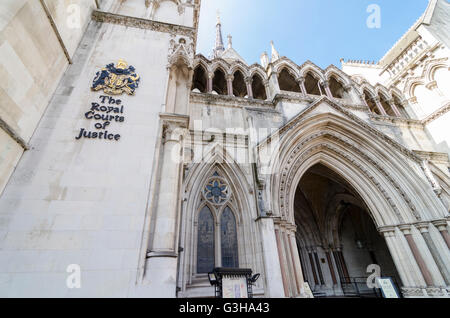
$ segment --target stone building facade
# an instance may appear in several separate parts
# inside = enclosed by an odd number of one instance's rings
[[[215,267],[249,268],[262,275],[253,288],[256,297],[305,297],[306,281],[317,296],[345,296],[348,285],[371,274],[370,268],[379,268],[381,276],[394,278],[404,297],[447,297],[450,289],[449,216],[450,202],[449,65],[450,4],[444,0],[431,0],[425,13],[379,62],[343,61],[341,69],[333,65],[323,69],[308,61],[301,65],[279,55],[273,43],[271,55],[261,54],[261,64],[248,65],[233,47],[231,36],[225,46],[220,19],[216,26],[216,43],[210,58],[195,53],[201,0],[76,0],[64,2],[53,0],[7,0],[0,3],[0,71],[5,79],[0,84],[0,297],[210,297],[215,295],[206,275]]]

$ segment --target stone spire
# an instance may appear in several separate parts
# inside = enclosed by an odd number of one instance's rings
[[[272,56],[271,61],[272,63],[279,59],[280,57],[280,56],[274,45],[274,43],[275,42],[271,41]]]
[[[216,58],[220,57],[225,50],[223,42],[222,29],[221,21],[220,19],[220,15],[219,10],[217,14],[216,34],[216,40],[215,47],[213,51],[213,58]]]

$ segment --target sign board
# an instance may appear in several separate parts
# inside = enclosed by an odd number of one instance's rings
[[[382,292],[384,298],[400,298],[399,294],[391,278],[377,278],[377,282]]]
[[[248,298],[247,279],[244,275],[244,277],[240,277],[224,276],[222,279],[222,292],[223,298],[232,298],[237,299]]]

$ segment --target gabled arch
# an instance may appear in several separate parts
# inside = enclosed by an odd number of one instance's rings
[[[347,86],[351,85],[351,81],[347,74],[346,74],[339,69],[333,65],[330,65],[326,70],[324,75],[327,80],[329,80],[331,76],[335,76],[336,80],[342,84],[342,86]]]
[[[262,70],[262,67],[255,65],[251,67],[249,71],[250,73],[250,77],[252,77],[256,75],[259,75],[263,81],[263,82],[267,82],[268,80],[267,74],[263,68]]]
[[[291,68],[287,67],[282,67],[279,72],[278,75],[278,81],[280,90],[301,93],[301,90],[296,77],[295,75],[296,73]]]
[[[298,67],[294,62],[289,59],[285,57],[284,57],[277,60],[273,63],[273,71],[279,74],[282,70],[284,68],[288,70],[296,80],[299,76]]]
[[[191,90],[193,90],[197,89],[202,93],[207,93],[208,79],[208,73],[207,71],[201,63],[199,63],[195,68],[193,77]]]
[[[267,100],[267,95],[266,86],[263,79],[260,75],[259,72],[255,72],[252,77],[252,86],[253,98],[261,100]]]
[[[232,85],[233,91],[233,95],[237,97],[243,98],[247,96],[248,96],[247,86],[246,84],[245,75],[241,72],[240,68],[237,68],[235,72],[233,74],[233,80]]]
[[[342,81],[338,80],[334,74],[331,74],[329,78],[328,76],[328,82],[331,94],[335,98],[343,99],[347,97],[347,94],[343,84]]]
[[[337,173],[352,186],[363,200],[372,214],[374,221],[379,227],[383,226],[408,222],[412,223],[423,218],[437,218],[440,213],[444,213],[429,184],[425,183],[421,177],[415,173],[411,174],[411,165],[418,166],[418,162],[412,162],[408,160],[396,149],[379,138],[374,138],[374,132],[369,131],[362,124],[358,124],[358,119],[349,120],[337,115],[327,113],[313,116],[304,116],[294,119],[295,123],[288,123],[286,127],[291,127],[285,134],[281,132],[280,149],[270,162],[268,170],[271,172],[266,181],[270,189],[266,194],[270,198],[274,214],[286,218],[292,223],[292,202],[295,195],[294,190],[304,172],[317,163],[321,163]],[[259,147],[258,151],[263,151],[261,147],[267,147],[264,141]],[[422,197],[418,198],[415,193],[423,193]],[[390,158],[387,163],[386,155]]]
[[[327,79],[326,78],[322,69],[310,61],[307,61],[301,66],[299,68],[300,77],[306,77],[307,73],[310,72],[319,82],[323,82]]]
[[[199,65],[203,66],[207,72],[207,73],[211,73],[212,72],[211,68],[211,64],[209,60],[205,57],[202,55],[197,55],[195,59],[193,64],[195,69],[198,65]]]
[[[322,95],[326,95],[325,89],[322,84],[323,83],[317,75],[317,74],[311,71],[307,71],[305,74],[304,79],[305,79],[304,84],[306,90],[306,94],[313,95],[321,96]]]
[[[226,71],[223,70],[221,66],[218,66],[215,70],[214,72],[213,79],[212,91],[215,92],[219,95],[227,95],[228,93],[227,80],[227,75]]]
[[[387,114],[388,115],[393,117],[397,116],[396,114],[389,103],[392,99],[392,97],[387,89],[383,86],[378,84],[377,86],[376,84],[375,90],[380,101],[380,103]]]
[[[213,60],[209,63],[211,63],[211,67],[210,68],[213,73],[218,69],[220,68],[225,74],[226,75],[231,75],[230,72],[230,66],[225,60],[218,58]]]
[[[250,73],[248,67],[243,63],[239,61],[235,61],[230,67],[229,74],[232,75],[238,71],[239,71],[243,74],[244,78],[250,77],[249,76]]]
[[[252,187],[247,180],[247,176],[230,154],[218,143],[214,143],[203,149],[201,159],[190,164],[186,169],[186,175],[182,187],[184,202],[182,206],[180,245],[185,248],[180,258],[180,270],[178,281],[183,290],[195,283],[202,285],[203,281],[195,281],[195,258],[194,214],[203,198],[201,192],[207,180],[216,172],[228,182],[232,195],[226,203],[217,207],[218,216],[229,205],[237,221],[239,261],[241,266],[249,266],[259,273],[263,273],[260,245],[254,220],[258,216],[254,202],[254,197],[251,191]],[[263,288],[263,279],[258,284],[258,288]]]

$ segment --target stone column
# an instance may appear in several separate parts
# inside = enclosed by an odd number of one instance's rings
[[[331,99],[333,99],[334,98],[331,91],[329,87],[329,83],[328,81],[324,81],[321,83],[325,90],[326,95]],[[320,84],[319,85],[320,87]]]
[[[324,279],[320,263],[318,256],[317,251],[314,251],[314,258],[316,262],[317,270],[319,275],[320,283],[323,287],[325,284]]]
[[[299,77],[298,82],[302,95],[306,96],[307,94],[307,92],[305,84],[305,77],[301,76],[303,77]]]
[[[207,89],[207,93],[212,93],[213,87],[213,83],[214,73],[209,73],[208,76]]]
[[[341,267],[346,278],[350,278],[350,277],[346,263],[344,258],[343,253],[341,249],[338,249],[338,254],[339,260],[341,264]],[[347,279],[346,279],[347,281],[349,280]]]
[[[427,286],[433,286],[433,281],[432,276],[419,250],[415,242],[411,233],[411,226],[409,225],[403,225],[399,226],[399,228],[403,233],[406,239],[415,259],[418,265]]]
[[[280,89],[278,79],[278,73],[274,71],[272,71],[269,76],[269,86],[268,97],[269,99],[273,99],[276,95],[280,93]]]
[[[269,298],[280,298],[285,297],[283,282],[283,276],[281,270],[280,258],[278,256],[276,251],[278,250],[277,239],[275,234],[274,223],[272,217],[261,217],[256,221],[258,222],[261,235],[261,240],[265,269],[265,273],[267,285],[266,288],[267,293],[265,296]]]
[[[448,268],[445,263],[431,236],[429,232],[429,222],[420,222],[415,224],[416,228],[420,231],[432,255],[432,256],[436,263],[444,279],[447,286],[450,286],[450,274]]]
[[[320,284],[318,280],[316,269],[315,262],[313,258],[312,250],[308,249],[308,254],[311,267],[313,275],[315,285],[318,286],[320,286]]]
[[[388,100],[387,102],[390,106],[394,112],[396,116],[400,118],[403,117],[401,113],[400,112],[392,99]]]
[[[161,147],[162,155],[160,174],[160,182],[157,192],[154,214],[152,230],[153,232],[150,239],[149,250],[147,254],[146,271],[145,279],[150,285],[159,286],[158,296],[171,298],[176,296],[177,261],[178,253],[178,235],[180,203],[181,203],[179,186],[182,170],[182,136],[184,132],[188,127],[189,118],[186,116],[166,114],[160,114],[162,125],[162,132],[163,142]]]
[[[293,264],[297,286],[300,294],[302,297],[305,293],[304,289],[303,270],[301,264],[300,257],[297,246],[297,243],[295,237],[295,233],[290,233],[289,236],[291,253],[293,260]]]
[[[446,243],[449,249],[450,249],[450,237],[447,227],[448,229],[448,225],[447,220],[443,219],[444,220],[436,220],[431,223],[438,229]]]
[[[381,114],[381,115],[386,116],[388,116],[386,112],[381,103],[381,99],[379,97],[375,97],[372,99],[373,101],[376,105]]]
[[[337,285],[337,281],[335,272],[330,253],[330,250],[326,250],[328,251],[325,251],[329,268],[332,278],[333,284],[336,285]]]
[[[233,91],[233,86],[234,76],[230,75],[231,76],[227,76],[227,91],[229,96],[234,96]]]
[[[271,99],[270,90],[270,86],[269,81],[264,81],[264,85],[267,99],[265,100],[269,100]]]
[[[338,255],[338,251],[335,249],[333,249],[332,252],[333,256],[336,266],[338,273],[339,279],[339,283],[340,285],[341,281],[344,281],[345,276],[342,270]]]
[[[253,99],[253,94],[252,85],[253,79],[250,77],[249,77],[245,79],[245,81],[247,88],[247,94],[249,99]]]
[[[278,255],[280,264],[284,293],[285,297],[289,297],[289,284],[287,278],[285,259],[284,249],[283,247],[281,234],[279,230],[275,228],[275,234],[276,238]]]

